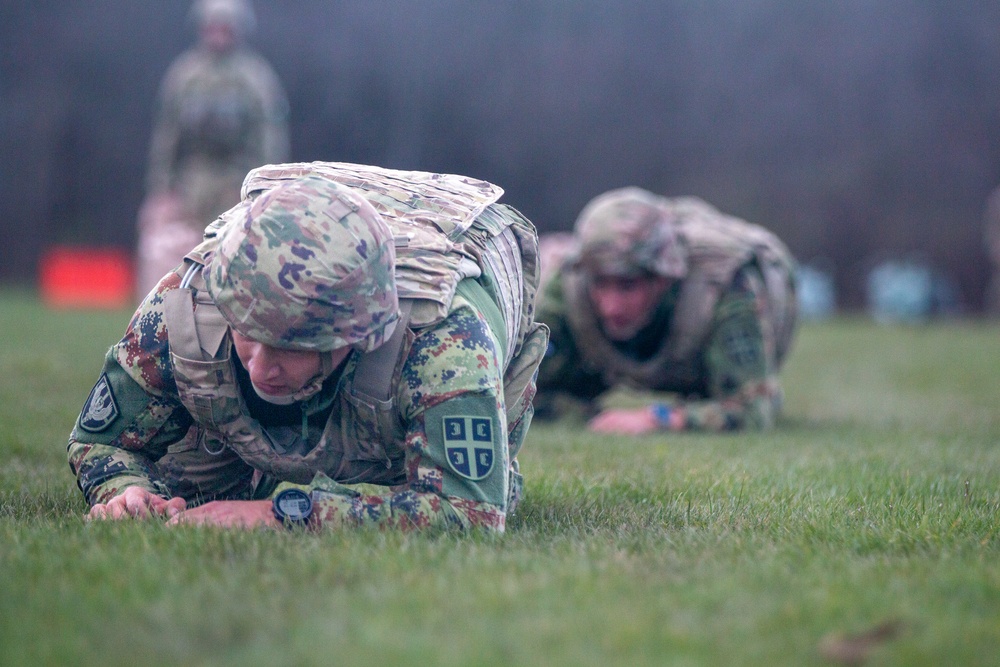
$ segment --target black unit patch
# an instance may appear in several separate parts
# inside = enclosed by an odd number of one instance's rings
[[[100,378],[93,388],[88,397],[79,419],[79,425],[83,430],[95,433],[100,432],[108,428],[118,416],[119,412],[111,386],[105,372]]]

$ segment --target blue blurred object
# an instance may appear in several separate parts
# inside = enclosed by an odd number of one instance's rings
[[[811,265],[799,265],[797,272],[797,294],[800,316],[806,320],[816,320],[825,319],[833,315],[836,309],[836,301],[834,281],[832,275],[827,271]]]
[[[922,322],[934,316],[957,314],[961,311],[957,292],[950,280],[934,272],[926,263],[911,259],[888,261],[881,263],[869,274],[867,282],[869,308],[874,319],[881,323],[904,322]]]

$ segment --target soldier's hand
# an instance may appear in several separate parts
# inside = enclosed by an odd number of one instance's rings
[[[186,502],[183,498],[177,497],[167,500],[140,487],[128,487],[125,491],[106,503],[95,504],[91,509],[88,516],[90,519],[105,520],[117,520],[129,518],[147,518],[151,516],[161,516],[172,517],[186,508]]]
[[[268,500],[260,501],[213,501],[197,507],[181,512],[168,521],[168,525],[187,524],[196,524],[243,528],[254,528],[260,526],[277,527],[281,525],[275,517],[272,511],[272,501]]]

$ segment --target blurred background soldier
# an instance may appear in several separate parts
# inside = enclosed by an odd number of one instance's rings
[[[558,412],[560,407],[582,401],[593,413],[599,396],[613,387],[629,387],[659,394],[635,408],[606,408],[588,422],[593,431],[641,433],[659,430],[724,430],[771,427],[783,397],[776,376],[791,344],[797,316],[793,259],[781,241],[762,227],[725,215],[697,198],[668,199],[635,187],[610,191],[592,200],[579,215],[574,230],[576,246],[558,267],[548,267],[536,318],[551,328],[550,345],[539,371],[537,406],[539,414]]]
[[[572,233],[564,232],[555,232],[541,235],[539,239],[540,283],[540,290],[554,277],[558,269],[566,259],[576,248],[576,239]]]
[[[252,8],[245,0],[200,0],[192,7],[192,18],[198,29],[200,43],[173,62],[162,82],[149,159],[146,200],[140,210],[137,273],[139,295],[146,294],[164,274],[178,264],[183,255],[201,241],[204,228],[220,214],[239,202],[240,185],[247,172],[254,167],[286,160],[289,152],[287,98],[271,65],[244,44],[255,23]]]
[[[987,315],[996,318],[1000,317],[1000,187],[992,192],[987,201],[984,219],[984,243],[990,262],[991,273],[984,298],[984,310]]]

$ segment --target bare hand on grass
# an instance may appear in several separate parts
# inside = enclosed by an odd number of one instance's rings
[[[613,409],[605,410],[589,421],[588,426],[590,431],[603,433],[618,433],[636,435],[650,433],[659,429],[658,422],[650,409],[646,408],[638,409]]]
[[[105,503],[94,504],[89,513],[88,518],[94,520],[118,520],[130,518],[148,518],[154,516],[172,517],[185,509],[186,501],[178,496],[167,500],[140,487],[129,487],[122,493]]]

